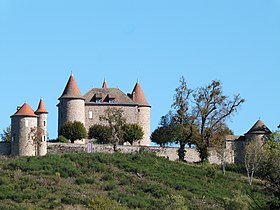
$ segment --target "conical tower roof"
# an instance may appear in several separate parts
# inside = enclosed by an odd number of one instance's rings
[[[132,92],[132,97],[133,101],[134,101],[139,104],[141,105],[145,105],[149,106],[149,105],[147,101],[143,91],[141,87],[139,82],[137,82]]]
[[[63,93],[59,99],[59,100],[65,98],[71,98],[80,99],[84,99],[81,93],[74,77],[73,74],[72,74],[69,79]]]
[[[262,120],[258,120],[253,126],[245,135],[248,134],[270,134],[271,132],[269,128],[264,124]]]
[[[24,116],[33,117],[37,117],[37,116],[32,109],[27,103],[24,103],[17,111],[13,116],[12,114],[12,118],[14,116]]]
[[[47,113],[45,114],[49,113],[48,112],[45,107],[45,105],[43,100],[41,97],[37,110],[34,112],[37,114]]]
[[[108,86],[106,81],[105,78],[102,86],[102,88],[108,88]]]

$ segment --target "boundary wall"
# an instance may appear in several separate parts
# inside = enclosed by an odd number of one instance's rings
[[[48,154],[60,154],[72,152],[78,152],[76,153],[82,152],[93,153],[95,152],[114,153],[113,145],[106,145],[87,143],[76,144],[68,143],[48,143]],[[122,153],[135,153],[141,151],[145,151],[154,153],[158,156],[167,158],[170,160],[174,161],[178,159],[178,147],[168,147],[146,146],[132,146],[118,145],[117,150]],[[185,161],[192,163],[200,161],[199,154],[195,148],[186,148],[186,152]],[[214,151],[210,151],[209,162],[213,164],[221,164],[221,162],[217,155]]]

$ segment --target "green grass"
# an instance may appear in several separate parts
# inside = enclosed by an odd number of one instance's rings
[[[257,180],[253,186],[249,186],[245,176],[236,172],[228,172],[225,176],[215,165],[194,165],[178,162],[172,162],[149,153],[129,154],[123,154],[117,153],[113,154],[97,153],[92,154],[78,153],[58,155],[50,155],[43,157],[24,157],[12,160],[0,161],[0,209],[59,209],[69,207],[84,209],[205,209],[249,209],[266,208],[266,203],[273,198],[271,194],[265,190],[265,187],[261,180]]]

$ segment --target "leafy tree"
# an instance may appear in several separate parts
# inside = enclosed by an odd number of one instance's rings
[[[74,141],[80,139],[78,140],[83,139],[87,137],[87,133],[86,129],[82,123],[78,121],[73,121],[75,122],[68,121],[62,126],[59,132],[59,135],[61,135],[70,140],[72,144]]]
[[[4,129],[2,134],[1,135],[1,140],[6,142],[10,142],[11,140],[11,126],[9,126],[5,129]]]
[[[101,115],[100,118],[101,121],[108,123],[109,126],[112,132],[112,135],[111,142],[114,146],[114,151],[116,151],[116,145],[121,144],[123,144],[123,135],[122,128],[123,126],[126,122],[126,120],[123,115],[123,110],[119,108],[108,108],[104,111],[104,115]]]
[[[102,144],[106,144],[110,143],[111,138],[112,136],[112,132],[109,126],[97,124],[95,124],[89,128],[88,136],[91,140],[93,138],[97,140],[97,143]]]
[[[136,124],[126,124],[122,127],[123,137],[124,142],[129,142],[132,146],[133,144],[133,142],[140,140],[143,138],[144,134],[143,128],[140,125]]]
[[[166,146],[169,142],[170,144],[172,137],[173,139],[173,129],[172,131],[171,127],[164,127],[162,126],[157,128],[152,132],[151,137],[152,142],[153,142],[160,145],[161,146]]]
[[[176,93],[174,97],[174,102],[172,106],[175,110],[174,119],[171,123],[178,126],[177,138],[180,145],[179,156],[184,156],[184,149],[186,143],[195,141],[200,157],[202,162],[208,159],[209,154],[208,149],[211,145],[212,141],[216,138],[217,134],[221,135],[221,129],[225,124],[225,120],[231,116],[244,101],[239,94],[234,96],[232,100],[223,94],[221,83],[218,81],[212,81],[212,83],[194,90],[187,87],[184,77],[180,78],[180,86],[176,89]]]
[[[210,84],[199,88],[193,92],[193,113],[195,113],[193,116],[196,122],[199,126],[199,131],[200,137],[197,142],[198,150],[200,154],[201,161],[208,159],[208,148],[216,132],[218,132],[220,127],[225,124],[225,120],[234,114],[240,106],[245,100],[241,98],[239,94],[233,96],[233,99],[223,94],[222,90],[222,86],[220,82],[213,80]]]
[[[278,131],[272,133],[264,145],[264,157],[262,162],[261,162],[259,174],[265,179],[268,181],[268,189],[270,189],[273,193],[275,195],[275,199],[269,203],[270,207],[270,209],[280,209],[280,132]]]

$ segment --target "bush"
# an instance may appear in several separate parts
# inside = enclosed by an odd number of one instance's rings
[[[97,124],[95,125],[94,125],[89,128],[88,136],[91,140],[93,138],[97,140],[97,143],[101,144],[105,144],[110,143],[110,140],[112,136],[112,132],[109,126],[102,125],[98,124]]]
[[[233,198],[228,198],[224,199],[224,208],[227,210],[245,210],[249,209],[249,198],[246,196],[242,195],[238,195]]]
[[[79,139],[83,139],[87,137],[87,133],[86,129],[82,123],[77,121],[72,122],[68,121],[62,127],[59,132],[59,135],[61,135],[68,139],[70,139],[72,143],[76,140]]]
[[[69,142],[67,138],[66,139],[63,135],[59,135],[58,140],[57,138],[57,142],[62,143],[68,143]]]

